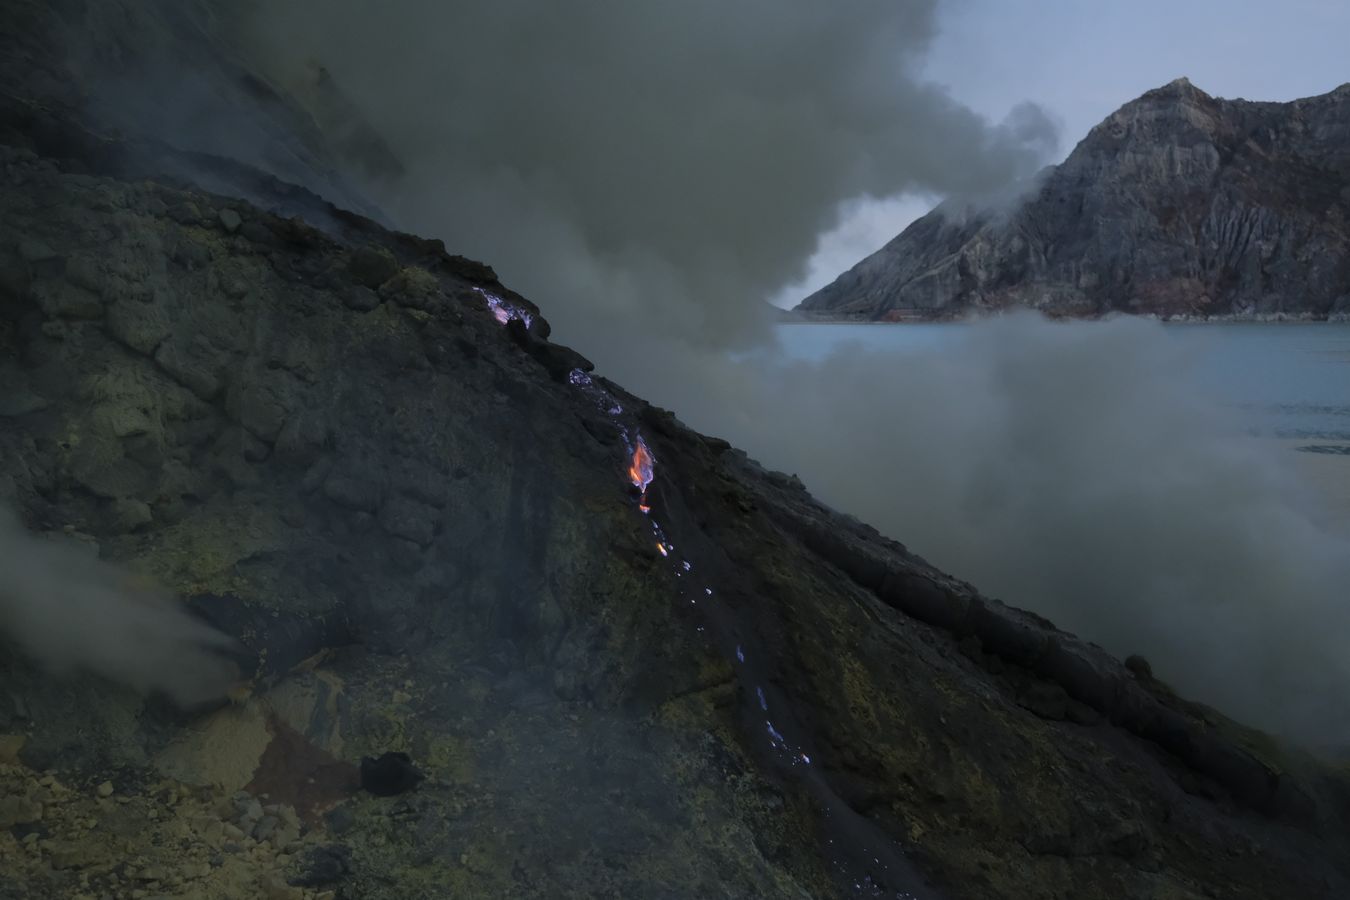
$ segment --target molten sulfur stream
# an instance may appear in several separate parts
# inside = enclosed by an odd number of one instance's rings
[[[646,491],[654,476],[654,468],[655,460],[641,435],[637,435],[634,449],[628,470],[630,482],[642,492],[639,501],[639,508],[644,514],[650,512],[650,506],[647,502]]]

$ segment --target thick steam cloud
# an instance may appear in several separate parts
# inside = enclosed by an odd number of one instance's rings
[[[173,605],[170,599],[131,584],[128,576],[101,562],[71,542],[41,538],[27,533],[8,510],[0,510],[0,634],[17,643],[27,654],[58,675],[79,670],[92,672],[142,692],[160,691],[184,706],[222,697],[236,674],[233,667],[215,652],[227,648],[228,639]]]
[[[773,352],[731,363],[712,361],[675,390],[675,408],[690,410],[699,425],[722,434],[773,466],[797,472],[820,498],[857,515],[981,590],[1037,612],[1120,655],[1144,653],[1158,675],[1187,693],[1246,721],[1318,744],[1350,742],[1350,718],[1344,702],[1350,678],[1345,641],[1350,632],[1350,542],[1319,524],[1318,503],[1287,467],[1288,449],[1244,435],[1244,425],[1195,385],[1183,348],[1158,323],[1127,319],[1075,324],[1050,323],[1030,313],[950,330],[929,347],[896,354],[849,348],[818,362],[787,361]]]
[[[611,346],[641,332],[725,345],[762,338],[766,297],[801,275],[819,234],[834,224],[842,203],[863,196],[888,197],[911,189],[939,193],[992,191],[1035,169],[1055,143],[1055,131],[1039,108],[1024,104],[996,128],[915,76],[915,67],[933,33],[935,2],[773,0],[554,4],[529,0],[465,3],[402,0],[378,5],[356,0],[292,0],[258,5],[247,34],[261,66],[300,96],[315,98],[318,65],[331,74],[331,90],[318,97],[327,113],[338,107],[332,92],[343,91],[403,164],[403,175],[367,187],[400,227],[441,237],[458,252],[488,260],[514,287],[545,302],[558,337],[594,355],[612,375],[629,376],[628,357]]]
[[[257,5],[250,18],[233,18],[254,58],[298,96],[361,119],[346,131],[378,134],[401,165],[378,167],[356,150],[349,171],[401,228],[441,237],[455,251],[486,260],[513,286],[540,303],[557,333],[630,389],[673,408],[692,425],[728,437],[771,466],[798,472],[822,498],[869,521],[992,595],[1038,611],[1121,654],[1143,652],[1161,677],[1241,718],[1313,741],[1350,741],[1343,701],[1350,678],[1342,647],[1349,630],[1346,543],[1317,527],[1313,506],[1271,451],[1248,439],[1193,389],[1162,328],[1134,321],[1062,327],[1022,318],[975,326],[928,352],[900,357],[854,351],[817,363],[795,362],[772,347],[763,301],[801,276],[816,241],[848,203],[903,194],[1007,196],[1054,150],[1055,131],[1037,107],[1022,106],[1001,125],[987,123],[914,74],[934,29],[935,0],[920,2],[571,3],[291,0]]]

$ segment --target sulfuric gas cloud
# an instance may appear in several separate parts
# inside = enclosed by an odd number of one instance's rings
[[[802,275],[806,259],[846,204],[910,192],[1006,196],[1054,151],[1056,134],[1042,110],[1025,104],[999,124],[985,121],[915,74],[935,27],[935,2],[773,0],[599,3],[277,0],[225,18],[272,77],[302,97],[321,97],[330,130],[335,109],[353,118],[337,131],[379,134],[397,165],[374,166],[359,148],[347,155],[348,172],[401,228],[442,237],[454,251],[486,260],[513,286],[541,304],[558,337],[596,359],[602,371],[700,427],[728,437],[771,466],[798,472],[811,489],[991,593],[1040,612],[1119,653],[1141,652],[1182,691],[1263,725],[1315,741],[1350,740],[1345,712],[1348,548],[1316,524],[1314,505],[1271,452],[1242,436],[1196,389],[1159,326],[1127,321],[1063,327],[1023,317],[975,326],[933,350],[900,358],[855,350],[810,364],[775,351],[764,300]]]
[[[987,593],[1046,615],[1059,625],[1121,654],[1143,653],[1161,678],[1243,720],[1315,743],[1346,745],[1350,726],[1345,700],[1350,677],[1345,641],[1350,632],[1350,541],[1323,526],[1319,499],[1288,469],[1289,449],[1248,435],[1237,414],[1197,387],[1192,342],[1180,342],[1156,322],[1123,318],[1091,323],[1052,323],[1029,313],[949,330],[929,347],[895,355],[851,347],[818,361],[790,361],[771,351],[730,364],[710,364],[672,389],[671,402],[768,463],[798,473],[818,497],[867,521]]]
[[[825,4],[801,0],[547,3],[540,0],[446,3],[435,0],[285,0],[258,4],[245,26],[262,67],[300,96],[312,96],[318,65],[331,76],[332,91],[348,99],[402,162],[403,176],[367,186],[400,226],[441,237],[458,252],[488,260],[519,289],[547,300],[557,336],[603,358],[611,341],[643,332],[720,345],[763,337],[762,300],[801,273],[820,233],[835,223],[842,202],[917,190],[940,193],[992,191],[1035,170],[1055,143],[1055,131],[1039,108],[1024,104],[999,125],[990,124],[914,74],[934,27],[934,0],[852,0]],[[625,356],[615,353],[602,360],[619,372]]]
[[[0,510],[0,633],[56,675],[79,671],[91,672],[143,692],[161,692],[184,706],[222,697],[236,672],[218,651],[227,649],[227,639],[174,605],[172,600],[135,583],[127,574],[101,562],[74,541],[38,537],[26,532],[8,509]]]

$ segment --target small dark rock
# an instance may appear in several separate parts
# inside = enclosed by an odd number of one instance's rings
[[[342,293],[343,304],[350,309],[362,312],[367,312],[376,308],[381,303],[381,298],[370,288],[360,285],[349,285]]]
[[[202,244],[185,235],[181,235],[172,242],[170,252],[173,260],[189,270],[199,270],[210,263],[211,257],[209,249]]]
[[[402,305],[421,310],[428,310],[441,295],[439,282],[435,276],[423,269],[413,267],[400,270],[380,286],[379,295],[384,298],[393,300]]]
[[[252,835],[256,841],[265,841],[272,837],[276,830],[280,820],[276,816],[270,815],[264,815],[258,822],[253,831]]]
[[[341,880],[350,873],[351,848],[341,844],[330,844],[310,848],[299,861],[299,873],[287,882],[292,886],[312,888],[322,887],[333,884]]]
[[[1151,664],[1142,655],[1135,654],[1127,657],[1124,661],[1124,666],[1138,678],[1147,680],[1153,678]]]
[[[349,273],[358,282],[368,288],[377,288],[398,273],[399,265],[392,253],[386,249],[367,246],[357,249],[352,253],[348,266]]]
[[[348,831],[355,823],[355,816],[347,806],[338,806],[325,814],[324,819],[328,829],[332,834],[340,835]]]
[[[406,753],[398,752],[387,752],[378,758],[364,757],[361,762],[360,768],[361,788],[377,796],[394,796],[412,790],[425,776],[415,767]]]

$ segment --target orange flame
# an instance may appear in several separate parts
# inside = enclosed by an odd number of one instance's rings
[[[639,435],[632,457],[628,471],[628,475],[632,484],[644,492],[654,477],[654,459],[641,437]]]
[[[655,460],[640,434],[637,437],[628,469],[628,476],[631,482],[641,493],[638,504],[640,510],[644,515],[650,513],[651,508],[647,500],[647,488],[654,478]]]

